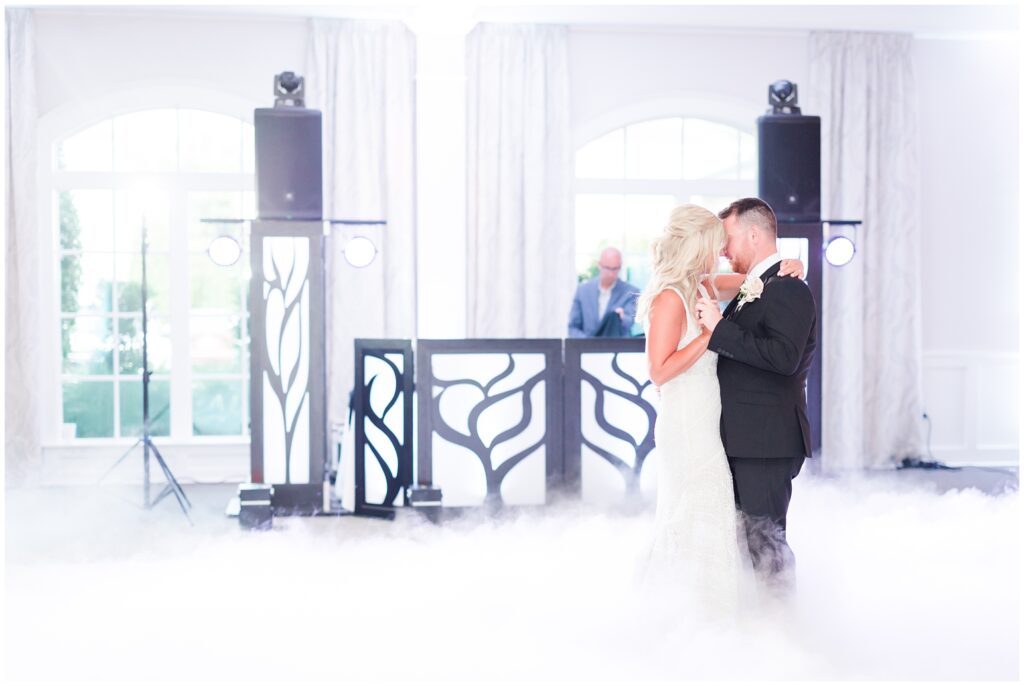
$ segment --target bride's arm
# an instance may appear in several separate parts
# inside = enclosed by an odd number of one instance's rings
[[[712,274],[710,279],[718,292],[718,300],[729,302],[738,295],[740,287],[745,279],[747,274],[733,273],[722,273]]]
[[[710,333],[703,327],[699,336],[680,350],[676,350],[681,336],[685,334],[685,313],[682,302],[674,292],[664,291],[655,298],[650,311],[650,326],[647,338],[647,353],[649,377],[656,386],[660,386],[690,368],[707,349]]]
[[[720,301],[729,301],[736,297],[743,282],[748,274],[734,273],[713,273],[710,277],[718,291],[718,297]],[[779,276],[793,276],[797,278],[803,278],[805,271],[803,263],[794,259],[782,259],[780,267]]]

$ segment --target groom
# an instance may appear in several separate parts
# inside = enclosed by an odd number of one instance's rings
[[[805,390],[805,384],[816,345],[816,307],[808,286],[800,279],[778,277],[781,258],[777,251],[777,218],[769,205],[756,197],[737,200],[720,213],[728,239],[722,254],[729,259],[734,272],[749,274],[739,293],[722,314],[717,302],[703,297],[697,305],[700,323],[712,333],[708,349],[719,354],[718,373],[722,398],[721,434],[733,477],[735,502],[740,511],[754,568],[772,585],[786,590],[793,584],[796,560],[786,541],[786,517],[792,490],[792,480],[799,473],[806,455],[811,457],[811,441]]]

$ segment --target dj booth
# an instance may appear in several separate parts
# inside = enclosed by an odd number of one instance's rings
[[[354,514],[391,516],[402,506],[459,508],[545,505],[566,497],[592,502],[628,501],[653,495],[655,462],[653,434],[658,395],[647,377],[643,338],[615,339],[492,339],[420,340],[356,339],[355,344],[355,388],[351,426],[354,447],[340,468],[354,473]],[[310,374],[323,352],[309,351],[290,356],[298,365],[272,363],[266,349],[263,356],[253,355],[252,481],[273,484],[274,514],[348,513],[332,493],[328,473],[331,457],[324,418],[323,374]],[[317,330],[315,323],[293,325],[297,331]],[[296,302],[302,302],[301,288],[296,288]]]

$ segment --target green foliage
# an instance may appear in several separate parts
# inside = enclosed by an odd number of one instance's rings
[[[117,349],[118,347],[120,373],[128,374],[141,372],[142,362],[141,319],[129,318],[120,318],[118,324]],[[137,282],[121,282],[118,286],[118,312],[141,312],[141,281]],[[153,340],[152,331],[149,340]]]
[[[118,289],[118,311],[123,313],[134,312],[141,312],[142,299],[141,294],[141,281],[127,281],[119,280]],[[153,297],[153,283],[148,284],[149,291],[147,295],[151,301]],[[148,281],[152,282],[151,275]]]
[[[578,282],[582,283],[598,276],[600,269],[598,265],[598,259],[595,257],[592,261],[587,270],[577,275]]]
[[[123,381],[119,382],[120,401],[121,436],[138,436],[143,432],[142,412],[142,385],[141,381]],[[149,410],[152,434],[156,436],[168,436],[170,432],[170,385],[168,380],[149,380]]]
[[[137,325],[135,319],[122,318],[118,323],[119,327],[117,341],[119,360],[120,374],[132,374],[142,372],[142,349],[141,324]],[[152,342],[153,338],[151,334],[148,341]],[[152,363],[149,368],[152,370]]]
[[[61,307],[63,312],[72,313],[78,311],[78,295],[81,279],[81,260],[79,252],[62,256],[61,263]],[[66,250],[81,250],[80,233],[80,221],[69,192],[61,192],[59,196],[59,213],[61,241],[61,247]],[[66,360],[71,350],[70,339],[75,323],[75,319],[63,319],[62,324],[62,357]]]
[[[242,398],[247,389],[245,383],[237,380],[203,380],[195,383],[193,387],[193,435],[237,435],[247,433],[241,423]]]
[[[76,424],[76,437],[82,438],[93,437],[112,437],[114,420],[113,413],[113,381],[79,381],[77,382],[65,382],[63,386],[63,410],[64,422]]]

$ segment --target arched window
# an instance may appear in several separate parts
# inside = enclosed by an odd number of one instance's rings
[[[247,251],[233,267],[217,267],[205,253],[213,236],[231,231],[247,250],[242,224],[205,224],[201,218],[255,217],[253,126],[237,117],[196,109],[160,108],[114,116],[58,140],[51,161],[51,213],[58,242],[60,345],[60,404],[65,438],[131,437],[141,433],[141,253],[143,224],[148,235],[147,270],[149,317],[150,414],[155,434],[185,439],[193,435],[243,435],[248,433]]]
[[[704,118],[679,116],[642,121],[618,128],[588,142],[578,149],[575,157],[576,195],[575,205],[576,269],[581,280],[597,274],[596,260],[602,247],[613,246],[622,250],[626,268],[622,278],[641,288],[646,284],[649,274],[649,246],[652,238],[660,232],[672,208],[683,203],[696,203],[716,212],[737,198],[756,194],[756,146],[752,131]]]

